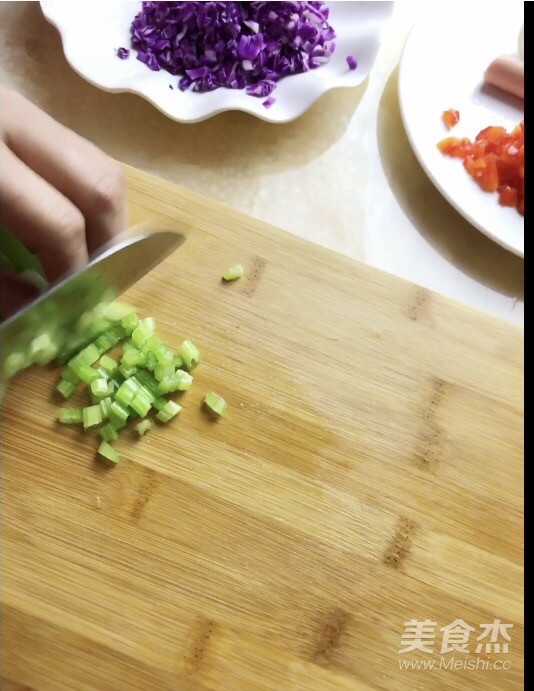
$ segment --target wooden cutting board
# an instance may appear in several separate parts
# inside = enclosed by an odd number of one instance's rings
[[[161,336],[174,348],[189,336],[204,354],[179,418],[139,439],[129,431],[116,443],[123,460],[110,471],[95,461],[96,436],[56,426],[55,370],[29,370],[10,390],[2,412],[2,566],[3,688],[48,690],[249,689],[522,689],[523,619],[523,447],[523,331],[403,281],[309,243],[137,170],[128,169],[133,221],[181,229],[187,236],[186,244],[124,296],[145,315],[155,315]],[[201,399],[209,389],[222,394],[230,404],[225,418],[213,423],[200,412]],[[430,651],[408,651],[411,621],[428,622],[422,641]],[[468,652],[440,652],[458,618],[458,642],[466,630]],[[246,266],[245,278],[223,286],[220,274],[236,261]],[[428,670],[401,668],[420,663]]]

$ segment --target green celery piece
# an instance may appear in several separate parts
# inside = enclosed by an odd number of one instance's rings
[[[236,264],[227,269],[223,275],[223,279],[228,282],[236,280],[240,278],[244,275],[244,269],[242,265]]]
[[[98,430],[100,435],[104,441],[109,442],[117,439],[119,435],[117,431],[114,426],[110,422]]]
[[[90,366],[94,364],[98,360],[100,356],[100,352],[98,348],[94,342],[84,348],[71,360],[81,366]]]
[[[129,378],[120,386],[115,395],[115,400],[122,406],[126,407],[131,404],[131,400],[132,401],[139,391],[139,385],[135,379]]]
[[[183,367],[184,363],[182,359],[179,355],[175,355],[173,361],[174,366],[176,369],[180,369]]]
[[[107,355],[103,355],[100,360],[100,368],[107,372],[110,376],[114,376],[117,372],[119,367],[119,363],[113,358]]]
[[[62,379],[72,383],[75,384],[79,382],[79,377],[68,366],[62,368],[62,372],[61,373]]]
[[[119,462],[120,458],[119,454],[116,451],[108,442],[102,441],[98,449],[98,454],[102,457],[116,465]]]
[[[64,408],[60,410],[58,418],[60,423],[67,424],[75,424],[83,422],[83,413],[82,409],[76,408]]]
[[[163,365],[165,364],[158,364],[154,369],[154,377],[159,383],[167,376],[175,374],[175,368],[173,364]]]
[[[87,429],[93,426],[100,424],[102,421],[102,412],[99,405],[94,405],[83,408],[83,421],[84,429]]]
[[[149,431],[154,427],[154,423],[149,419],[143,419],[142,421],[135,426],[135,428],[139,435],[142,436],[148,431]]]
[[[108,380],[103,378],[99,378],[91,382],[90,387],[92,393],[96,396],[105,396],[109,395],[108,390],[109,392],[108,385]]]
[[[141,349],[152,335],[153,335],[151,331],[147,330],[144,326],[142,322],[140,322],[139,326],[136,327],[131,336],[132,341],[137,348]]]
[[[46,275],[43,267],[38,257],[29,250],[20,240],[0,224],[0,245],[2,254],[8,261],[10,265],[3,268],[9,268],[19,273],[29,270],[36,272],[46,282]]]
[[[126,379],[128,379],[134,376],[137,372],[137,368],[135,367],[126,367],[125,365],[121,364],[119,367],[119,373]]]
[[[139,365],[144,365],[146,361],[146,355],[136,348],[132,348],[123,353],[121,360],[121,364],[122,364],[127,368],[135,367]]]
[[[49,333],[42,333],[42,334],[33,339],[30,345],[30,359],[36,364],[45,365],[51,362],[57,354],[57,346],[53,341]]]
[[[25,354],[21,352],[11,352],[6,358],[3,365],[3,377],[6,381],[14,376],[19,372],[23,370],[31,364],[31,362]]]
[[[75,384],[69,381],[63,379],[56,385],[56,390],[66,399],[71,396],[75,389]]]
[[[107,396],[109,397],[104,398],[99,402],[99,406],[101,410],[102,415],[102,419],[104,420],[108,419],[110,410],[111,409],[112,401],[111,397]]]
[[[157,413],[156,418],[163,423],[167,423],[181,411],[182,407],[172,401],[167,401],[165,407]]]
[[[151,407],[151,402],[140,392],[135,395],[129,406],[142,417],[146,417]]]
[[[135,378],[139,384],[143,386],[147,389],[154,394],[157,394],[158,384],[157,380],[146,370],[141,369],[135,374]]]
[[[159,412],[164,408],[168,401],[164,398],[163,397],[159,397],[154,400],[152,404],[155,409]]]
[[[98,371],[90,366],[84,366],[78,369],[77,373],[81,381],[87,384],[89,384],[93,381],[100,378]]]
[[[201,359],[200,354],[198,350],[194,344],[189,340],[185,340],[180,347],[178,354],[182,358],[184,365],[187,370],[191,370],[199,363]]]
[[[146,354],[146,359],[145,366],[148,370],[153,371],[156,367],[158,363],[158,361],[156,355],[152,351],[148,351]]]
[[[176,391],[184,391],[190,388],[193,380],[190,374],[182,370],[177,370],[174,374],[165,376],[159,383],[157,391],[159,395],[167,394]]]
[[[147,317],[141,321],[143,328],[147,331],[151,332],[152,335],[155,334],[156,324],[155,318],[151,317]]]
[[[131,306],[124,303],[117,302],[113,302],[109,304],[104,306],[103,311],[103,316],[115,322],[121,322],[122,326],[122,321],[132,314],[136,312],[135,308]]]
[[[134,312],[124,316],[121,321],[122,326],[129,335],[136,329],[139,324],[139,320],[137,314]]]
[[[182,370],[178,370],[175,374],[179,376],[179,381],[177,387],[177,391],[186,391],[190,389],[192,385],[193,381],[193,377],[187,372]]]
[[[153,335],[148,338],[143,347],[144,352],[153,352],[155,356],[162,349],[166,349],[165,344],[157,336]]]
[[[98,337],[94,343],[99,352],[99,357],[114,347],[128,336],[126,330],[120,325],[116,325]]]
[[[209,392],[205,397],[204,402],[205,406],[213,413],[218,416],[222,416],[225,412],[227,408],[227,405],[224,399],[213,392]]]
[[[161,348],[156,354],[157,359],[159,364],[164,365],[172,365],[174,369],[174,355],[169,348]]]
[[[123,428],[126,424],[128,416],[128,410],[115,400],[112,404],[109,413],[109,419],[111,423],[117,430]]]

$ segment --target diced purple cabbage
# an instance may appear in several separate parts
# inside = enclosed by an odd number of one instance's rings
[[[142,2],[142,9],[133,20],[131,27],[131,40],[139,60],[155,71],[162,69],[179,77],[178,88],[183,91],[207,92],[222,87],[246,90],[247,94],[268,99],[262,103],[268,109],[276,100],[269,97],[280,78],[314,69],[328,62],[335,49],[335,32],[328,22],[329,11],[324,2],[169,2]]]
[[[356,70],[358,65],[356,60],[353,55],[349,55],[346,59],[347,64],[350,70]]]
[[[116,52],[118,57],[123,60],[128,58],[130,54],[130,50],[124,47],[119,47]]]

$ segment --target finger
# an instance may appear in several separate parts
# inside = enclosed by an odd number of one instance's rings
[[[111,240],[128,225],[127,195],[124,173],[120,165],[102,152],[93,144],[57,122],[30,102],[14,92],[9,92],[5,98],[3,121],[5,142],[20,159],[69,199],[79,208],[85,218],[88,248],[91,253],[102,244]]]
[[[5,272],[0,275],[0,316],[4,319],[38,295],[38,291],[33,285],[22,279],[15,274]]]
[[[17,158],[4,144],[0,143],[0,169],[2,173],[2,183],[0,187],[0,215],[2,223],[31,250],[38,254],[49,280],[54,281],[62,275],[83,265],[87,260],[87,251],[84,219],[80,211],[70,201]]]

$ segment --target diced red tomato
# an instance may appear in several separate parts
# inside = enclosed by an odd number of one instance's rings
[[[438,148],[443,154],[463,160],[464,167],[473,180],[486,192],[498,192],[500,205],[513,206],[524,216],[524,120],[519,125],[513,128],[511,132],[500,126],[489,126],[480,131],[473,142],[467,138],[448,137],[438,143]],[[445,111],[443,118],[446,123],[445,115],[451,111]]]
[[[499,197],[499,203],[504,206],[517,207],[518,201],[518,190],[508,185],[502,185],[498,187]]]
[[[458,110],[453,109],[449,109],[443,112],[442,117],[444,123],[448,129],[453,128],[459,122],[460,118],[460,114]]]

